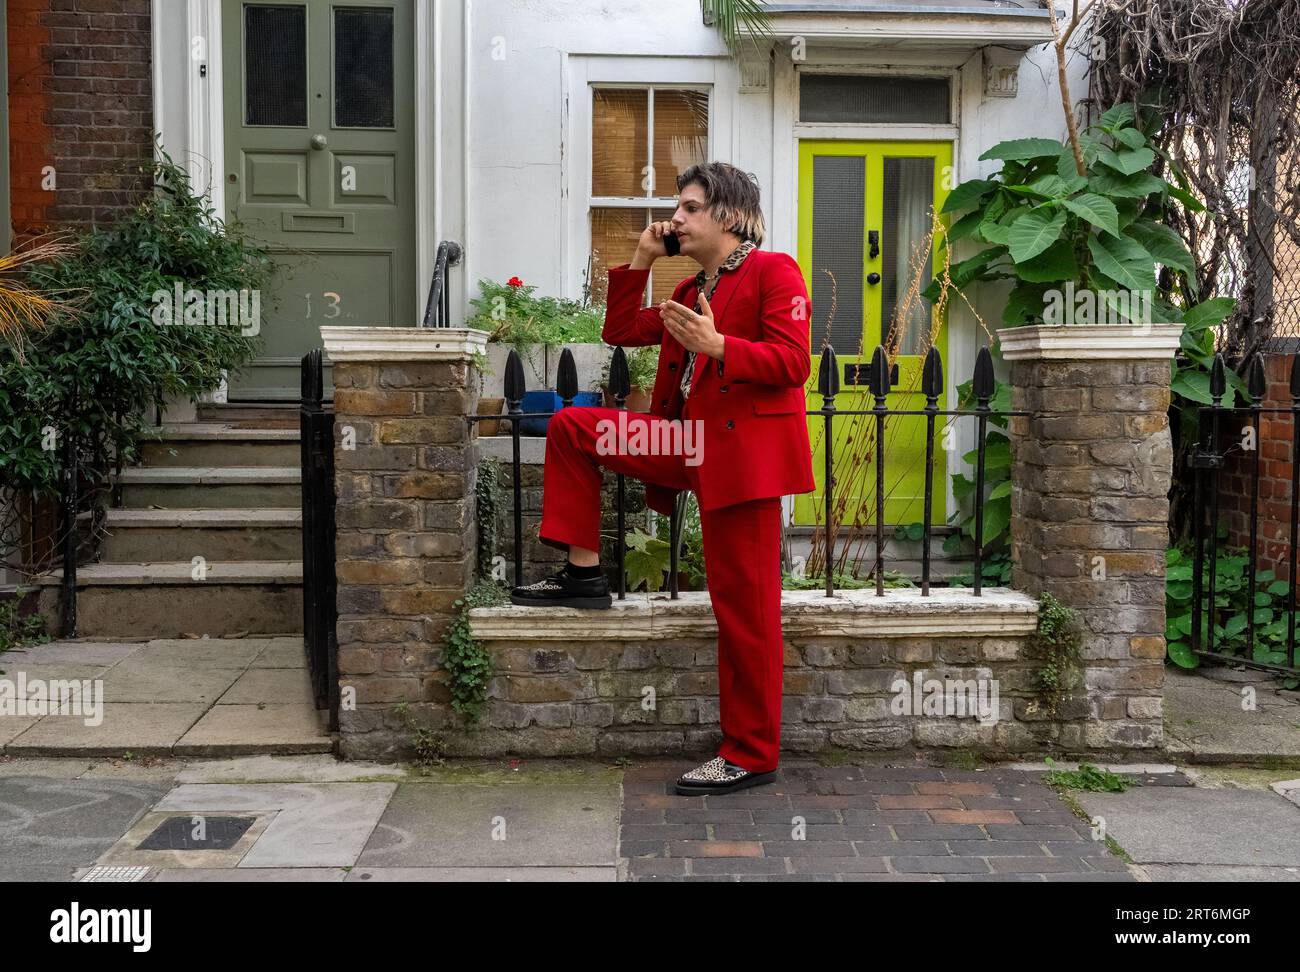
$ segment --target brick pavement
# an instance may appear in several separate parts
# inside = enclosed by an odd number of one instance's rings
[[[1041,779],[1041,773],[998,769],[980,770],[802,765],[790,760],[773,783],[732,794],[694,797],[674,794],[673,783],[690,766],[673,762],[630,767],[625,773],[618,853],[629,881],[865,880],[870,881],[1134,881],[1126,866]]]

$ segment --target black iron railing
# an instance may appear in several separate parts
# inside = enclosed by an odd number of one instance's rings
[[[317,708],[329,708],[329,731],[338,729],[339,687],[337,660],[337,617],[335,557],[334,422],[332,405],[324,399],[323,353],[317,348],[302,358],[300,424],[303,574],[303,614],[304,638]]]
[[[451,327],[449,289],[447,284],[449,268],[458,265],[462,256],[462,249],[459,244],[451,241],[444,241],[439,244],[435,259],[435,266],[421,326],[425,328],[442,328]]]
[[[1194,654],[1273,672],[1300,676],[1296,637],[1296,589],[1297,541],[1300,530],[1300,355],[1293,358],[1289,387],[1291,402],[1287,407],[1263,407],[1267,384],[1261,357],[1255,357],[1249,370],[1247,385],[1249,404],[1229,407],[1222,404],[1227,390],[1225,362],[1220,353],[1213,361],[1209,388],[1212,402],[1198,411],[1196,445],[1187,459],[1192,472],[1192,551],[1190,647]],[[1282,623],[1271,606],[1272,595],[1259,589],[1258,553],[1259,549],[1261,455],[1263,451],[1261,420],[1264,415],[1290,415],[1292,434],[1290,472],[1288,568],[1285,581],[1263,577],[1271,586],[1285,584],[1285,638]],[[1230,459],[1244,457],[1249,468],[1249,546],[1246,552],[1245,598],[1234,605],[1231,592],[1216,590],[1220,555],[1220,475]],[[1226,444],[1224,423],[1234,417],[1247,419],[1250,434]],[[1240,654],[1219,650],[1225,646],[1245,652]],[[1179,580],[1171,581],[1170,590],[1176,595]]]
[[[874,576],[877,595],[884,595],[885,503],[885,430],[889,419],[905,416],[926,417],[926,450],[922,550],[921,595],[930,595],[933,493],[936,425],[939,418],[973,417],[977,424],[976,483],[974,493],[974,596],[982,595],[984,548],[984,489],[988,423],[993,418],[1028,414],[992,409],[991,402],[996,388],[992,359],[987,348],[979,350],[972,382],[974,409],[939,409],[944,387],[942,362],[937,349],[931,348],[924,361],[921,387],[927,403],[923,410],[889,409],[888,398],[892,375],[884,347],[877,347],[866,370],[866,383],[875,403],[870,411],[838,410],[834,402],[840,391],[840,372],[834,349],[826,348],[821,357],[817,387],[824,406],[805,413],[823,420],[826,446],[824,481],[826,556],[826,596],[834,596],[834,540],[840,524],[834,521],[833,424],[839,417],[873,416],[875,437],[876,527]],[[507,408],[505,415],[469,415],[469,422],[510,419],[513,481],[513,553],[516,583],[523,583],[523,520],[521,478],[521,419],[552,416],[554,411],[522,412],[522,403],[526,392],[524,370],[517,351],[510,351],[504,377]],[[678,598],[678,568],[686,491],[681,491],[670,521],[669,597]],[[614,348],[608,385],[617,408],[624,409],[631,391],[626,356],[623,348]],[[626,598],[625,545],[625,476],[617,475],[617,562],[619,598]],[[555,387],[564,407],[570,407],[580,388],[573,354],[567,347],[561,353]]]

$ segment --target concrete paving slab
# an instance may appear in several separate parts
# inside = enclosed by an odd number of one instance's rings
[[[1300,866],[1300,818],[1297,808],[1272,792],[1246,789],[1158,788],[1139,787],[1121,794],[1080,792],[1075,797],[1090,816],[1105,818],[1107,832],[1140,864],[1232,865],[1275,868]]]
[[[420,783],[401,784],[358,863],[364,867],[433,867],[614,866],[617,862],[617,837],[620,791],[617,781],[604,784],[557,785],[543,781],[450,786]]]
[[[274,820],[240,862],[240,867],[342,867],[354,864],[397,788],[393,783],[340,783],[336,784],[184,784],[171,791],[154,809],[161,811],[242,812],[275,813]]]
[[[131,662],[167,667],[234,669],[244,669],[267,647],[267,639],[226,639],[200,638],[195,639],[161,640],[151,641],[133,654]]]
[[[118,665],[104,677],[104,697],[106,702],[123,703],[151,703],[186,702],[213,705],[240,677],[244,669],[198,668],[156,665],[146,660],[139,661],[129,660]]]
[[[1164,687],[1167,752],[1176,758],[1202,762],[1233,762],[1256,763],[1279,760],[1300,765],[1300,694],[1278,690],[1272,676],[1252,677],[1263,673],[1238,673],[1241,677],[1228,682],[1229,670],[1216,670],[1213,676],[1169,670]],[[1253,707],[1243,708],[1243,690],[1248,688],[1254,693]]]
[[[1300,807],[1300,779],[1294,779],[1273,783],[1270,788],[1275,792],[1282,796],[1290,802]]]
[[[170,755],[173,746],[201,717],[206,708],[203,704],[185,703],[104,703],[102,724],[88,727],[81,716],[49,715],[4,748],[7,754],[36,756],[121,755],[128,750],[137,756],[152,755]]]
[[[70,879],[75,868],[89,866],[168,790],[165,785],[143,782],[99,780],[65,780],[35,777],[0,777],[0,881],[24,880],[26,869],[67,869],[63,877],[51,876],[49,880]]]
[[[219,700],[221,704],[302,704],[314,707],[315,701],[310,676],[306,667],[298,668],[251,668],[243,673],[225,692]]]
[[[397,781],[410,775],[404,765],[363,762],[345,762],[327,754],[315,755],[281,756],[266,755],[191,761],[177,776],[178,783],[329,782],[375,781],[375,777],[387,777]]]
[[[114,665],[128,657],[144,645],[145,641],[127,642],[110,642],[61,640],[31,647],[22,653],[26,662],[33,664],[53,664]],[[0,665],[20,653],[14,652],[0,658]]]
[[[353,868],[346,878],[347,882],[542,882],[615,882],[618,878],[616,867],[428,867],[370,868]]]
[[[26,660],[28,656],[15,656],[5,653],[0,659],[0,677],[15,682],[20,672],[24,674],[29,685],[35,679],[51,680],[72,679],[94,679],[101,678],[111,669],[112,665],[75,662],[67,662],[44,664],[32,663]]]
[[[218,756],[231,754],[270,753],[320,753],[333,751],[334,741],[326,731],[327,715],[309,704],[241,705],[218,704],[207,711],[173,748],[176,755],[193,756]]]
[[[153,882],[170,883],[183,882],[222,883],[226,882],[257,883],[289,882],[294,883],[342,883],[349,873],[343,868],[241,868],[170,868],[162,870],[153,877]]]
[[[43,716],[17,715],[7,715],[0,718],[0,752],[4,752],[7,745],[40,721]]]
[[[272,639],[251,663],[251,668],[292,669],[297,668],[302,669],[308,667],[302,635],[290,637]]]

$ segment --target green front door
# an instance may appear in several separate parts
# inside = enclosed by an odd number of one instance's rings
[[[877,345],[884,346],[899,372],[887,400],[889,410],[921,410],[926,404],[920,389],[924,355],[932,344],[946,360],[946,324],[909,287],[918,272],[926,284],[933,276],[936,256],[933,241],[927,246],[933,210],[942,206],[951,167],[951,144],[944,142],[868,142],[804,140],[800,142],[798,258],[809,287],[814,390],[808,395],[809,410],[823,407],[814,389],[824,345],[834,348],[840,366],[841,392],[834,403],[839,410],[870,410],[875,403],[866,386],[867,366]],[[862,416],[836,419],[832,453],[837,518],[844,524],[875,524],[876,514],[875,418]],[[926,428],[924,417],[902,416],[885,421],[885,518],[887,525],[908,524],[922,520],[925,472]],[[810,526],[824,519],[824,420],[813,416],[810,421],[816,491],[796,497],[793,522]],[[943,443],[937,441],[932,522],[941,525],[946,517]]]
[[[230,400],[290,400],[298,398],[300,356],[321,344],[321,325],[411,325],[416,323],[414,162],[414,0],[282,0],[273,4],[223,0],[224,110],[227,218],[240,221],[271,248],[280,269],[262,301],[262,356],[231,381]]]

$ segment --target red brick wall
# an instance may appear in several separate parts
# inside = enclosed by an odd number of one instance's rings
[[[1273,569],[1283,579],[1289,574],[1289,558],[1293,432],[1291,414],[1262,414],[1259,434],[1260,468],[1257,564],[1260,569]],[[1248,415],[1242,413],[1223,427],[1223,443],[1231,448],[1227,464],[1220,474],[1220,519],[1228,529],[1228,544],[1233,547],[1248,548],[1250,536],[1251,480],[1254,456],[1241,450],[1242,431],[1249,423]],[[1290,408],[1292,401],[1289,390],[1293,354],[1267,354],[1264,359],[1267,384],[1264,408]]]
[[[11,209],[15,239],[57,227],[82,228],[111,221],[118,212],[133,205],[145,183],[139,168],[152,158],[152,93],[149,0],[9,0],[7,25],[9,46]],[[53,166],[56,184],[53,192],[43,186],[46,166]]]

